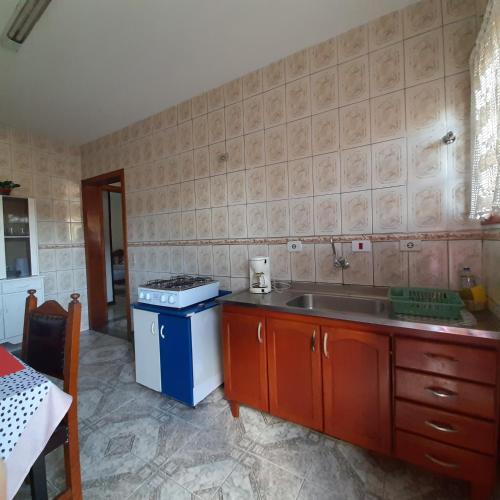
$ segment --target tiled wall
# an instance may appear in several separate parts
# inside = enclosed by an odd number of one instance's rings
[[[490,240],[488,239],[483,242],[483,267],[487,272],[484,273],[485,284],[487,288],[488,294],[490,301],[490,307],[500,318],[500,240]],[[489,237],[487,233],[485,237]]]
[[[12,191],[12,196],[31,197],[36,199],[39,248],[39,262],[40,274],[44,276],[45,298],[57,300],[66,308],[71,293],[78,292],[83,305],[82,314],[82,329],[88,329],[85,259],[80,200],[81,160],[79,148],[53,142],[27,132],[0,126],[0,180],[13,180],[22,186]]]
[[[458,268],[465,263],[481,274],[481,236],[478,225],[467,220],[467,172],[470,166],[469,141],[469,89],[468,58],[480,21],[475,0],[425,0],[291,55],[82,147],[84,178],[125,167],[132,290],[147,278],[166,273],[188,272],[220,276],[224,285],[236,289],[247,286],[247,257],[260,252],[271,255],[273,278],[383,285],[402,284],[457,287]],[[352,264],[343,274],[334,269],[326,236],[336,234]],[[426,240],[420,253],[400,253],[398,240],[408,233]],[[350,255],[350,240],[362,237],[374,239],[373,253]],[[289,255],[284,244],[288,238],[307,239],[303,252]],[[446,147],[440,139],[450,129],[459,137],[453,145]]]

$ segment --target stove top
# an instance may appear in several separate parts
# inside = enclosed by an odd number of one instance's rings
[[[162,291],[182,291],[191,289],[212,283],[216,281],[208,277],[198,277],[187,275],[178,275],[168,279],[161,279],[148,281],[140,287]]]

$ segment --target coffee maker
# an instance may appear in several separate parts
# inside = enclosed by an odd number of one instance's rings
[[[263,294],[271,292],[271,284],[270,261],[269,257],[265,256],[257,256],[249,259],[250,281],[250,293],[256,293]]]

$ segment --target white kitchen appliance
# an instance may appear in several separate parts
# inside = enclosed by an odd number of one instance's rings
[[[138,302],[178,309],[186,307],[212,298],[218,296],[219,292],[219,282],[207,277],[197,277],[186,275],[178,275],[169,279],[161,280],[152,280],[138,287]]]
[[[271,283],[270,260],[269,256],[257,256],[249,259],[250,281],[250,292],[262,294],[272,292]]]

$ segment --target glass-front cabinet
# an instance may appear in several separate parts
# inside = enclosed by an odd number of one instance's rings
[[[37,230],[35,212],[35,203],[33,199],[2,196],[0,206],[0,233],[3,237],[0,243],[0,279],[6,278],[10,279],[21,278],[38,275],[38,255]]]

